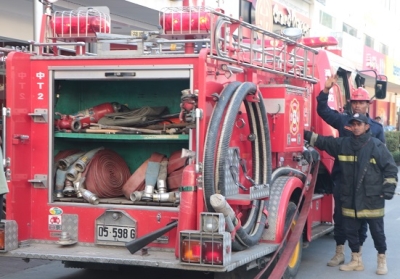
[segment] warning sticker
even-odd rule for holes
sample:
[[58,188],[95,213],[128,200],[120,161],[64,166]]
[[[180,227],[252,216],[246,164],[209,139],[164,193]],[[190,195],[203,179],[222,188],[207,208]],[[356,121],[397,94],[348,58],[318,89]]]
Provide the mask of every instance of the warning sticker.
[[49,230],[56,230],[61,231],[62,229],[62,216],[60,215],[49,215],[48,218],[48,224]]

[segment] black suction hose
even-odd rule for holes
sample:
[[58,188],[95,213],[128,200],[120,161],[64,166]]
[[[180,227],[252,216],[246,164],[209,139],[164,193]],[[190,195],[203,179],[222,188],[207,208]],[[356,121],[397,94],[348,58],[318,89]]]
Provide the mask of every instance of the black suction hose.
[[236,89],[240,86],[241,82],[232,82],[226,86],[220,95],[217,103],[210,118],[205,141],[203,177],[204,181],[204,196],[206,208],[209,212],[214,212],[214,210],[210,203],[210,196],[216,193],[215,174],[214,170],[215,168],[215,157],[216,143],[218,142],[221,119],[222,119],[225,111],[225,109]]
[[[253,179],[257,185],[261,180],[260,164],[256,163],[258,158],[258,154],[260,153],[259,139],[260,138],[258,129],[256,128],[257,122],[252,103],[244,101],[249,123],[250,133],[254,135],[254,139],[251,143],[252,147],[252,169]],[[242,225],[243,228],[246,233],[250,233],[253,228],[255,222],[256,222],[255,218],[257,218],[257,214],[259,210],[260,206],[260,202],[257,200],[252,200],[252,207],[250,212],[246,220],[246,223]]]
[[[236,117],[242,102],[245,104],[246,109],[250,126],[250,132],[255,135],[255,139],[252,143],[253,171],[253,175],[254,179],[257,184],[261,183],[266,184],[270,182],[272,171],[270,142],[269,129],[264,102],[249,102],[245,99],[248,94],[255,94],[257,85],[247,82],[241,85],[237,81],[228,85],[221,94],[218,102],[211,116],[205,142],[204,165],[203,173],[204,181],[204,193],[207,209],[210,211],[214,211],[210,203],[210,197],[219,190],[224,196],[225,192],[225,161],[227,154]],[[265,201],[255,200],[251,211],[247,219],[246,224],[240,227],[236,232],[236,236],[232,243],[233,250],[243,250],[258,243],[263,233],[267,217],[264,212],[266,206]],[[261,101],[263,97],[259,94]]]
[[[225,171],[225,159],[228,154],[228,150],[235,120],[238,112],[243,101],[246,103],[245,97],[249,94],[254,94],[256,91],[256,84],[245,82],[236,91],[227,109],[225,118],[223,122],[217,153],[216,170],[216,176],[218,179],[218,188],[222,194],[224,193]],[[266,216],[264,213],[264,201],[257,200],[249,216],[250,220],[245,227],[242,226],[237,229],[236,233],[236,237],[232,244],[234,250],[243,250],[256,244],[261,238],[266,220]],[[252,131],[257,135],[253,146],[253,168],[255,172],[254,176],[256,183],[265,182],[267,178],[263,174],[267,173],[265,169],[260,171],[260,166],[266,165],[261,163],[259,154],[261,154],[261,159],[266,159],[266,147],[262,144],[262,140],[266,138],[265,134],[262,136],[257,134],[266,132],[264,126],[261,122],[259,114],[254,117],[254,105],[248,106],[247,105],[250,123],[253,125]]]
[[[255,126],[257,129],[257,144],[259,144],[259,154],[254,154],[257,163],[260,167],[261,171],[261,183],[270,185],[272,174],[271,146],[268,120],[266,116],[267,115],[261,94],[259,94],[260,102],[251,104],[256,112],[256,119],[257,121]],[[266,205],[265,201],[259,201],[259,206],[257,220],[253,224],[253,229],[249,235],[249,233],[239,229],[236,233],[236,239],[239,240],[232,243],[233,250],[243,250],[250,246],[256,245],[262,236],[267,218],[264,212]]]
[[[228,157],[229,145],[231,138],[234,125],[236,120],[237,114],[243,101],[246,96],[250,93],[254,94],[256,90],[256,85],[252,83],[246,82],[239,86],[236,91],[232,98],[226,111],[225,117],[220,131],[220,137],[217,150],[216,157],[216,183],[221,194],[225,196],[225,172],[225,162]],[[259,174],[255,174],[256,179]]]

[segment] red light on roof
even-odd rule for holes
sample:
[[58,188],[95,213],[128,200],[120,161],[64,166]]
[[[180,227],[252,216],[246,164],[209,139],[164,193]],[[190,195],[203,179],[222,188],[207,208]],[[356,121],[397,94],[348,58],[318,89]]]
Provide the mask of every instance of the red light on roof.
[[313,37],[303,38],[302,40],[302,44],[306,45],[306,46],[314,48],[321,47],[334,46],[338,45],[338,42],[336,38],[331,36],[326,36],[328,37]]
[[96,16],[61,16],[59,17],[54,17],[52,20],[51,25],[53,28],[54,33],[60,36],[64,35],[73,34],[77,34],[84,35],[89,34],[93,35],[97,32],[104,33],[110,33],[110,26],[106,19]]
[[176,32],[178,33],[183,31],[187,32],[189,31],[193,32],[197,32],[201,30],[206,31],[210,30],[210,13],[206,12],[188,12],[186,13],[165,13],[160,19],[160,24],[166,32]]

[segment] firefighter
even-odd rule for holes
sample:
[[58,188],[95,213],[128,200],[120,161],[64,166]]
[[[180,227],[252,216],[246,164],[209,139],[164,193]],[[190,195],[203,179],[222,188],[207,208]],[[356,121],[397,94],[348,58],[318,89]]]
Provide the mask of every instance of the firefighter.
[[[4,195],[9,192],[8,186],[6,180],[5,174],[3,168],[0,172],[0,220],[1,220],[5,218],[5,216],[3,216],[3,203]],[[1,147],[0,150],[0,159],[1,165],[3,161],[3,157]],[[2,141],[0,137],[0,144],[2,144]]]
[[[333,183],[333,193],[335,206],[333,218],[334,220],[334,237],[336,244],[336,253],[326,265],[333,267],[344,263],[345,259],[344,248],[346,237],[342,223],[342,219],[340,195],[340,176],[341,174],[337,158],[335,158],[335,161],[331,176]],[[329,92],[333,85],[337,80],[337,75],[335,75],[330,77],[326,80],[324,88],[317,97],[317,111],[319,116],[329,125],[338,130],[339,134],[339,137],[349,136],[353,133],[346,128],[347,123],[351,117],[351,113],[339,113],[338,111],[331,109],[328,105],[328,98]],[[353,113],[359,113],[368,116],[368,122],[372,136],[377,138],[385,144],[385,138],[383,128],[381,124],[371,119],[368,114],[369,105],[370,101],[368,92],[363,88],[360,87],[352,92],[350,100],[351,106]],[[363,244],[367,237],[367,233],[368,227],[366,222],[364,222],[361,227],[359,233],[360,243]]]
[[368,130],[370,129],[369,118],[365,115],[357,113],[347,122],[353,134],[349,137],[324,137],[309,131],[304,131],[304,139],[314,146],[337,158],[341,172],[340,197],[342,204],[343,225],[352,254],[350,263],[339,266],[341,271],[364,271],[360,249],[360,241],[358,233],[364,219],[368,223],[375,247],[378,252],[378,266],[376,272],[380,276],[388,273],[385,253],[387,248],[383,222],[385,200],[392,200],[397,183],[397,167],[392,156],[385,145],[379,140],[372,137]]

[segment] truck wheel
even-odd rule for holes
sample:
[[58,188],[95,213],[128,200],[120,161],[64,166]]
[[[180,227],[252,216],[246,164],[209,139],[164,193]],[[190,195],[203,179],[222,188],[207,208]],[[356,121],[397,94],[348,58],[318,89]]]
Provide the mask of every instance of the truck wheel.
[[[283,279],[287,279],[294,278],[297,274],[300,266],[302,255],[303,241],[303,237],[300,237],[299,241],[296,246],[288,264],[288,266],[283,276]],[[292,231],[297,221],[298,216],[298,212],[292,223],[290,223],[290,222],[292,218],[293,214],[295,214],[296,210],[297,207],[295,203],[291,202],[289,202],[287,211],[285,219],[285,233],[288,229]],[[289,237],[291,233],[292,232],[289,232]]]

